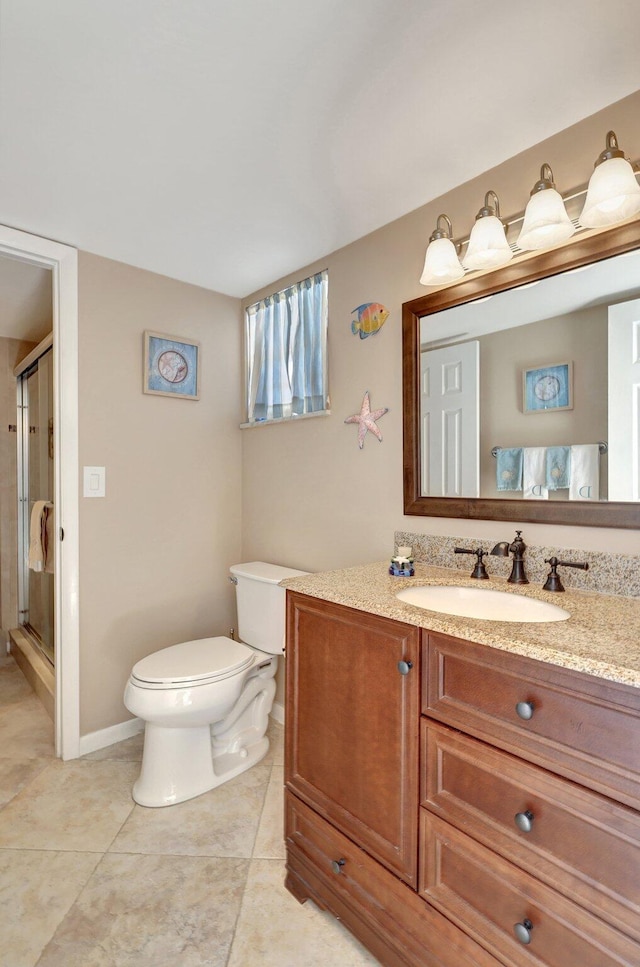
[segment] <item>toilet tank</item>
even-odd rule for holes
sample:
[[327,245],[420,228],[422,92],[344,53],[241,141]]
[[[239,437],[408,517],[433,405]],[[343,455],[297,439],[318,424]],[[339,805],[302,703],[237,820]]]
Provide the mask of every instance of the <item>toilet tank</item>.
[[279,586],[279,582],[286,578],[302,576],[308,573],[303,571],[263,562],[251,562],[230,566],[230,573],[236,581],[236,594],[239,638],[244,642],[268,654],[282,654],[285,642],[285,589]]

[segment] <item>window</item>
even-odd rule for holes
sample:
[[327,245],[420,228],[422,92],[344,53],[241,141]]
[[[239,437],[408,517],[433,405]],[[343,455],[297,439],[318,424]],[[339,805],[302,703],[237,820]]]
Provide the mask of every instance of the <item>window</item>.
[[324,271],[269,296],[246,309],[247,409],[249,425],[266,421],[290,419],[308,414],[326,411],[328,407],[327,343],[328,311],[328,270]]

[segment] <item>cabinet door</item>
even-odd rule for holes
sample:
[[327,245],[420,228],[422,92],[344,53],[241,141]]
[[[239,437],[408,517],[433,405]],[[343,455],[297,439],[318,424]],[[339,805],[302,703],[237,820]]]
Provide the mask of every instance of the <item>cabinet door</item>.
[[417,847],[419,705],[419,633],[417,628],[288,591],[287,642],[286,785],[354,841],[407,882],[416,885]]

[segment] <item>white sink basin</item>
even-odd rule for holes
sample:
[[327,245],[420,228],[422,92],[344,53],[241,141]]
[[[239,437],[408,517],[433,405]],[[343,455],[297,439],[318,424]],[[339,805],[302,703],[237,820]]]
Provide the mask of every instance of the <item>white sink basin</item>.
[[512,622],[544,622],[563,621],[570,617],[569,612],[556,605],[518,594],[481,588],[450,586],[421,586],[407,588],[397,593],[396,597],[403,602],[428,610],[446,614],[488,620]]

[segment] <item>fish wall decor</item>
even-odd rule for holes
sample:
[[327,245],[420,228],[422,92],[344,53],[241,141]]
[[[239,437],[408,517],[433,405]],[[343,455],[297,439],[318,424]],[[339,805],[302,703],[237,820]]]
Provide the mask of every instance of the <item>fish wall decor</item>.
[[359,334],[360,338],[364,339],[379,332],[389,315],[389,310],[381,304],[376,302],[362,304],[352,311],[352,315],[357,314],[357,318],[351,321],[351,330],[354,335]]

